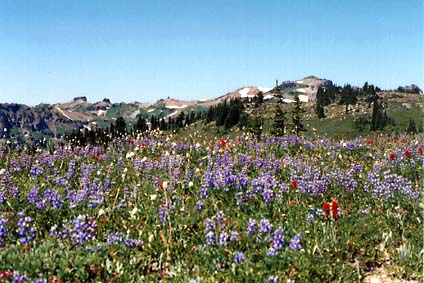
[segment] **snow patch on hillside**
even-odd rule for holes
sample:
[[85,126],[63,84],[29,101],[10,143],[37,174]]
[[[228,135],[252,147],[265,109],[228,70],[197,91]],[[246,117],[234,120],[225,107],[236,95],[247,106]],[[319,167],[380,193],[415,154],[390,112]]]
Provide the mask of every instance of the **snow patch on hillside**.
[[98,116],[105,116],[105,115],[107,111],[108,110],[98,110],[97,115]]
[[176,106],[178,105],[166,105],[168,106],[164,106],[168,109],[183,109],[187,107],[189,105]]
[[309,97],[306,95],[299,95],[299,101],[302,102],[308,102],[309,101]]
[[240,90],[239,91],[240,97],[243,98],[252,98],[256,95],[249,95],[248,93],[250,92],[250,88],[246,87]]
[[56,106],[56,109],[64,116],[68,119],[72,121],[74,121],[71,117],[66,114],[65,114],[63,110]]
[[258,87],[258,90],[264,93],[269,92],[271,89],[272,91],[272,88],[262,87]]
[[174,116],[178,114],[178,111],[176,111],[166,116],[165,118],[168,118]]

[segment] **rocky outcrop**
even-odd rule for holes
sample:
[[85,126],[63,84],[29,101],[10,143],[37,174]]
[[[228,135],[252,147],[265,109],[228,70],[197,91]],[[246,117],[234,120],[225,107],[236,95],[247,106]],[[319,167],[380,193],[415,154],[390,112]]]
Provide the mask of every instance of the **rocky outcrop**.
[[87,102],[87,98],[84,96],[78,96],[80,97],[76,97],[72,100],[75,102],[80,101]]

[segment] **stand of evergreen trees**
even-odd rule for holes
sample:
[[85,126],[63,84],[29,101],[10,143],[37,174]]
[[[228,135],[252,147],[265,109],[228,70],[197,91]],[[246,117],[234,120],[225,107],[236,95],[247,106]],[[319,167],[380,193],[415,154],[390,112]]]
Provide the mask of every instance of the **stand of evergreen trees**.
[[418,94],[420,93],[420,89],[417,86],[413,85],[411,87],[407,88],[400,86],[395,90],[402,93]]
[[371,103],[378,98],[377,92],[381,91],[380,88],[366,82],[365,82],[362,88],[355,88],[348,84],[342,87],[336,85],[332,86],[320,86],[318,89],[316,99],[315,111],[319,119],[325,118],[325,107],[331,104],[345,105],[345,112],[348,113],[349,105],[355,105],[357,102],[359,97],[364,97],[366,101]]
[[218,105],[209,107],[206,113],[205,118],[205,122],[208,123],[215,121],[216,126],[223,126],[227,130],[240,123],[244,109],[244,105],[240,98],[236,98],[229,101],[230,102],[224,101],[219,103]]
[[131,129],[128,129],[126,121],[123,117],[118,117],[115,123],[111,122],[110,127],[101,128],[97,127],[93,129],[86,128],[82,129],[78,129],[66,135],[65,136],[65,140],[76,146],[83,146],[87,144],[96,145],[106,145],[117,137],[123,137],[127,135],[136,136],[140,134],[144,135],[154,130],[173,130],[185,127],[195,122],[204,116],[201,112],[196,113],[192,111],[191,113],[180,112],[175,118],[169,117],[167,119],[163,118],[159,118],[153,115],[150,117],[150,121],[148,121],[143,117],[139,117]]

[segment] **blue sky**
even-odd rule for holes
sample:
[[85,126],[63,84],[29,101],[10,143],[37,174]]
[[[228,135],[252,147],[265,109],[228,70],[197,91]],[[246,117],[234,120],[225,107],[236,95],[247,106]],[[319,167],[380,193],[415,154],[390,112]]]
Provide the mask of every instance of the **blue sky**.
[[15,102],[29,104],[66,102],[77,96],[86,96],[91,103],[107,97],[113,102],[152,101],[169,96],[183,100],[212,98],[246,85],[272,87],[276,79],[282,80],[297,79],[310,75],[331,79],[338,84],[350,83],[361,86],[366,80],[383,88],[393,88],[414,83],[424,89],[424,0],[401,1],[331,0],[300,1],[269,0],[217,0],[213,1],[191,0],[112,1],[102,0],[0,0],[0,102]]

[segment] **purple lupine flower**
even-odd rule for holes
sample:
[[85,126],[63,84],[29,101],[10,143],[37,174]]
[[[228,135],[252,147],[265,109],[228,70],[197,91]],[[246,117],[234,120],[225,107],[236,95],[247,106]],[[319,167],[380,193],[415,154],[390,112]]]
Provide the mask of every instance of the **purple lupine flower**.
[[159,221],[162,223],[166,223],[168,220],[168,210],[166,206],[162,205],[161,205],[159,209]]
[[76,160],[72,159],[73,160],[70,160],[68,167],[68,172],[67,170],[66,176],[69,180],[70,179],[72,178],[75,171],[76,165]]
[[246,232],[248,234],[255,234],[256,230],[257,223],[256,220],[252,219],[249,219],[248,222],[248,224]]
[[9,232],[9,229],[4,226],[8,223],[8,219],[2,215],[0,215],[0,247],[4,247],[5,245],[4,241],[6,237],[8,232]]
[[43,200],[48,200],[51,204],[53,208],[57,209],[61,209],[63,205],[62,198],[55,189],[46,189],[46,190],[44,193]]
[[30,242],[31,240],[35,239],[35,234],[36,230],[32,227],[31,228],[31,224],[33,221],[31,217],[25,217],[25,215],[21,212],[17,214],[20,217],[17,223],[17,227],[16,232],[20,238],[19,237],[19,242],[23,244],[26,243]]
[[301,242],[302,238],[301,233],[297,233],[290,241],[289,248],[292,250],[298,250],[302,249]]
[[20,273],[16,271],[13,272],[12,282],[17,283],[22,283],[27,281],[29,279],[24,275],[20,275]]
[[58,226],[57,225],[53,225],[50,229],[49,232],[50,237],[55,238],[66,238],[66,233],[64,236],[64,233],[62,231],[58,230]]
[[306,221],[309,222],[315,222],[315,218],[324,216],[324,211],[322,209],[318,209],[313,207],[309,207],[311,208],[308,208],[308,213],[306,217]]
[[8,185],[11,184],[11,175],[9,171],[4,171],[2,175],[2,177],[0,181],[1,181],[0,183],[4,185]]
[[18,187],[11,187],[10,189],[9,187],[9,192],[12,196],[15,199],[19,199],[20,197],[20,191]]
[[107,239],[107,243],[110,244],[118,244],[123,242],[124,237],[122,232],[110,232],[108,235]]
[[285,245],[284,240],[285,239],[284,236],[285,231],[281,228],[279,228],[274,231],[273,244],[272,244],[274,249],[278,251],[279,250],[283,249]]
[[203,199],[207,199],[208,197],[208,189],[206,188],[202,188],[200,191],[200,198]]
[[70,238],[74,240],[76,245],[81,245],[88,241],[94,240],[96,236],[96,232],[95,229],[97,226],[95,220],[84,215],[78,215],[77,218],[70,222],[70,225],[67,225],[67,233]]
[[6,197],[6,192],[4,190],[0,190],[0,204],[4,204],[6,203],[7,195]]
[[269,276],[267,279],[268,282],[277,283],[278,281],[278,276]]
[[209,245],[214,245],[215,243],[215,233],[211,231],[207,233],[205,237],[206,239],[206,244]]
[[236,251],[234,254],[234,262],[236,263],[240,263],[245,260],[245,257],[243,253],[241,252]]
[[124,240],[124,244],[128,247],[132,248],[136,247],[140,247],[144,245],[144,242],[141,240],[129,238],[128,238]]
[[207,232],[214,231],[215,229],[215,224],[213,219],[207,218],[206,217],[204,224],[205,222],[205,232]]
[[261,219],[259,223],[259,233],[263,233],[268,234],[272,232],[272,224],[270,224],[269,220],[265,219]]
[[222,230],[219,236],[219,241],[218,245],[221,247],[226,247],[227,245],[228,236],[227,232],[223,231]]
[[204,178],[202,184],[205,185],[206,188],[215,188],[215,184],[214,173],[210,172],[205,172]]
[[34,166],[30,169],[30,173],[35,176],[41,176],[43,173],[43,169],[36,166]]
[[88,205],[86,205],[90,208],[95,208],[100,205],[104,202],[104,193],[103,191],[99,189],[96,189],[89,195],[88,200]]
[[61,177],[57,177],[55,180],[55,182],[57,185],[68,186],[68,182],[65,178]]
[[123,236],[125,235],[121,232],[111,232],[108,234],[107,243],[110,244],[119,244],[123,243],[124,244],[128,247],[133,248],[138,246],[142,246],[144,244],[143,241],[126,237]]
[[195,279],[193,279],[189,280],[189,283],[200,283],[201,281],[202,280],[198,277]]
[[37,187],[33,187],[28,193],[27,195],[27,199],[29,203],[37,203],[39,200],[39,192]]
[[237,192],[235,196],[236,196],[236,200],[237,200],[236,202],[238,206],[242,206],[242,205],[244,201],[244,196],[242,192]]
[[203,202],[198,201],[196,204],[196,210],[199,211],[203,210],[204,206]]
[[271,202],[273,200],[274,196],[274,194],[272,190],[270,189],[265,189],[262,194],[264,202],[267,203]]
[[216,213],[216,219],[221,228],[225,228],[226,224],[224,223],[227,221],[227,217],[225,215],[222,211],[220,211]]

